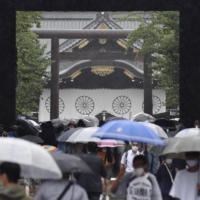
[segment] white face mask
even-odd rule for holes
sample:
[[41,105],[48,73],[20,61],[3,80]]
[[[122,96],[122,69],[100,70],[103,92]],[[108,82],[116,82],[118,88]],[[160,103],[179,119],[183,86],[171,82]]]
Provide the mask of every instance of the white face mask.
[[169,164],[173,163],[172,162],[172,159],[166,159],[166,163]]
[[135,174],[133,175],[140,176],[144,174],[144,168],[135,168],[133,172]]
[[186,162],[188,166],[189,167],[193,167],[197,165],[198,163],[198,161],[196,160],[186,160]]
[[107,152],[107,149],[102,149],[102,152],[105,152],[103,153]]
[[132,146],[132,148],[133,152],[137,152],[138,151],[138,147],[136,146]]

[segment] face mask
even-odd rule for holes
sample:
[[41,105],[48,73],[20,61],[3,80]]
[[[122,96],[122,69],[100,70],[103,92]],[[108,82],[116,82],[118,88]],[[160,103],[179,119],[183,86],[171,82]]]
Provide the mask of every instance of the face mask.
[[105,152],[103,153],[107,152],[107,149],[102,149],[102,152]]
[[134,173],[133,171],[134,175],[139,176],[143,175],[144,173],[144,168],[138,168],[134,169]]
[[172,159],[166,159],[166,163],[169,164],[173,163],[172,162]]
[[136,146],[132,146],[132,149],[135,153],[138,149],[138,147]]
[[186,162],[189,167],[193,167],[197,165],[198,161],[196,160],[186,160]]

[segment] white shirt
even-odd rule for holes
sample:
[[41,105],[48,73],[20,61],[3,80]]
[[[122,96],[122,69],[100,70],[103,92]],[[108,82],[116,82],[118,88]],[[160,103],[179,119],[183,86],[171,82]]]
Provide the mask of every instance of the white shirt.
[[[132,149],[124,153],[121,159],[121,164],[125,165],[126,168],[126,172],[131,173],[129,172],[133,172],[134,168],[133,167],[133,160],[136,155],[140,155],[140,152],[138,151],[135,153],[133,153]],[[126,153],[128,152],[127,159],[126,157]]]
[[174,183],[172,187],[170,192],[170,196],[177,198],[181,200],[200,200],[200,196],[197,195],[197,191],[198,175],[199,177],[198,173],[200,173],[200,172],[189,172],[185,169],[178,172],[175,178]]

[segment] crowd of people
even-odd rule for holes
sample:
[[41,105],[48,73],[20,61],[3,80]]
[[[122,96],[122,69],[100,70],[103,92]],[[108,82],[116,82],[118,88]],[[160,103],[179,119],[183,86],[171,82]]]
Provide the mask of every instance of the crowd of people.
[[[62,173],[62,180],[43,180],[31,179],[26,177],[20,178],[20,165],[13,163],[5,162],[0,165],[0,181],[1,185],[0,192],[0,200],[29,200],[30,187],[34,195],[34,200],[59,200],[63,199],[80,200],[108,200],[118,195],[129,200],[171,200],[175,199],[184,200],[195,200],[200,199],[199,171],[199,152],[186,152],[185,155],[186,160],[176,159],[171,159],[168,155],[160,157],[155,156],[149,152],[153,145],[139,143],[135,141],[131,142],[125,142],[125,146],[112,148],[108,147],[103,147],[99,148],[95,142],[90,142],[86,144],[76,142],[73,146],[73,155],[78,156],[92,169],[93,173]],[[46,145],[51,145],[56,147],[65,153],[69,153],[68,145],[57,142],[57,137],[64,131],[70,130],[78,126],[85,127],[84,122],[80,120],[78,124],[72,118],[67,127],[62,126],[56,131],[51,122],[41,124],[41,131],[38,135]],[[4,132],[3,125],[0,125],[1,137],[10,136],[11,137],[15,136],[15,131],[13,134]],[[186,128],[181,120],[175,133]],[[195,121],[194,127],[199,127],[198,121]],[[172,132],[167,132],[170,138]]]

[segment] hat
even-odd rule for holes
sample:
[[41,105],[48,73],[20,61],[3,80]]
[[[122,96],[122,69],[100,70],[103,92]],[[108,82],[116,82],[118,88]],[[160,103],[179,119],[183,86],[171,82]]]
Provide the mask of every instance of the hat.
[[76,125],[76,121],[73,119],[70,120],[68,125],[73,124],[71,125]]

